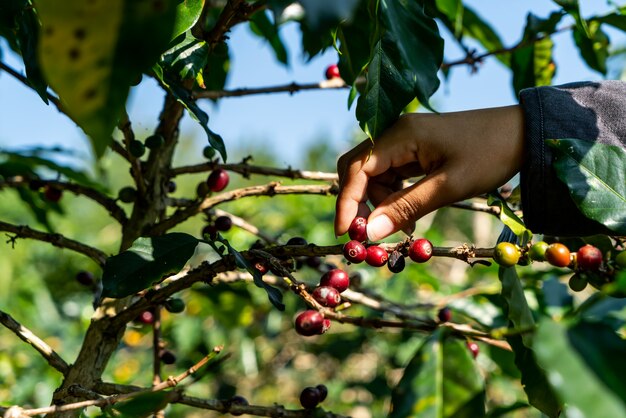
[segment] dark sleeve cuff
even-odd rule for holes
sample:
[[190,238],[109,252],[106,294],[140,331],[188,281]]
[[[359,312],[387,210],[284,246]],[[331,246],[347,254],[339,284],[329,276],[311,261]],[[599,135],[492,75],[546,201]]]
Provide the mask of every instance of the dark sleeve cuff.
[[583,236],[601,233],[612,234],[604,225],[586,218],[579,210],[570,196],[567,186],[557,178],[553,165],[553,156],[551,150],[544,142],[548,139],[575,138],[593,142],[602,142],[624,146],[626,126],[614,126],[614,118],[626,119],[625,103],[626,91],[624,83],[614,82],[596,82],[570,84],[558,87],[540,87],[527,89],[520,91],[520,103],[524,112],[527,156],[520,177],[524,218],[527,227],[536,233],[565,236]]

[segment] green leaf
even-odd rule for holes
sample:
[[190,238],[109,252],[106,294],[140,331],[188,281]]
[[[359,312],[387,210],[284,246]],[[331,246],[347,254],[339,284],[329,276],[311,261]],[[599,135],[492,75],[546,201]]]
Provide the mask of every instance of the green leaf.
[[253,267],[251,263],[229,244],[227,240],[223,239],[219,241],[224,243],[228,250],[229,254],[235,258],[235,262],[238,268],[247,270],[253,277],[254,284],[258,287],[264,289],[267,293],[270,301],[278,310],[283,311],[285,310],[285,306],[282,301],[283,296],[279,289],[272,286],[263,281],[262,277],[258,270]]
[[345,0],[341,1],[331,0],[299,0],[305,11],[305,19],[309,28],[314,32],[321,32],[336,25],[340,22],[346,20],[350,20],[360,0]]
[[202,76],[203,69],[206,65],[209,52],[209,48],[205,41],[199,40],[193,37],[189,32],[182,37],[182,41],[177,44],[163,54],[160,64],[168,73],[176,74],[180,80],[189,79],[196,79],[199,75]]
[[[619,352],[610,351],[610,355],[619,354],[619,357],[608,357],[604,359],[599,358],[604,350],[607,339],[615,343],[617,338],[612,330],[583,326],[584,330],[574,328],[569,330],[562,324],[546,319],[540,322],[534,343],[534,347],[538,360],[547,372],[548,378],[551,385],[566,405],[565,416],[574,416],[584,418],[607,417],[619,417],[626,416],[626,403],[615,394],[614,390],[599,378],[599,374],[608,373],[613,380],[617,378],[619,387],[623,387],[623,375],[618,378],[615,373],[621,370],[595,370],[585,360],[585,356],[591,355],[604,366],[610,368],[626,354],[623,341],[619,342]],[[584,347],[584,352],[580,352],[573,343],[572,336],[578,345]],[[586,341],[580,341],[580,337],[593,338]],[[607,333],[613,334],[610,338]]]
[[610,43],[607,35],[601,28],[600,22],[596,21],[590,21],[586,31],[578,27],[574,28],[572,32],[575,42],[582,57],[588,66],[606,76],[607,70],[606,62],[609,55],[608,47]]
[[497,206],[500,210],[499,217],[503,224],[509,227],[514,234],[520,238],[526,237],[528,238],[533,237],[531,233],[525,226],[523,222],[513,211],[503,199],[493,194],[489,194],[487,202],[489,206]]
[[279,34],[278,27],[269,20],[268,12],[261,10],[253,15],[250,19],[250,27],[253,33],[267,40],[274,52],[276,59],[284,65],[288,65],[288,54],[284,44]]
[[105,2],[87,2],[80,0],[66,0],[62,2],[43,0],[37,2],[37,11],[42,23],[41,35],[39,41],[39,57],[46,79],[59,96],[67,113],[85,132],[90,138],[96,155],[101,156],[111,140],[111,134],[125,105],[131,83],[154,64],[170,42],[175,18],[177,0],[113,0]]
[[444,418],[450,417],[461,418],[477,418],[485,416],[485,389],[483,380],[476,364],[464,342],[454,338],[448,338],[443,330],[437,330],[427,339],[408,364],[400,381],[393,391],[391,411],[388,418],[402,418],[406,417],[423,418],[429,417]]
[[626,236],[626,173],[624,169],[626,165],[626,150],[620,147],[576,139],[555,139],[546,141],[553,150],[555,155],[554,168],[559,179],[567,185],[573,200],[585,216],[602,224],[615,233]]
[[200,17],[205,0],[181,0],[176,6],[175,19],[171,36],[171,40],[176,38],[190,29],[194,26]]
[[131,295],[149,287],[166,276],[180,271],[193,254],[199,241],[192,236],[184,233],[170,233],[162,236],[149,238],[143,237],[136,240],[129,249],[117,255],[108,258],[105,265],[102,278],[103,286],[103,297],[110,297],[119,298]]
[[[172,393],[167,391],[159,391],[139,395],[127,401],[118,403],[112,406],[112,409],[122,414],[122,417],[142,418],[151,416],[155,413],[163,409],[167,406],[172,395]],[[115,413],[113,416],[117,416]]]
[[[533,345],[533,335],[528,332],[506,338],[515,353],[515,363],[522,375],[521,382],[528,397],[529,403],[550,417],[558,417],[561,407],[559,402],[555,395],[550,389],[545,372],[536,361],[535,354],[532,349]],[[515,329],[530,330],[536,325],[518,276],[514,267],[507,268],[499,267],[499,277],[502,283],[503,312]]]
[[428,100],[433,93],[438,89],[440,82],[437,75],[443,59],[443,40],[440,36],[436,22],[424,13],[424,8],[416,1],[380,0],[380,7],[385,27],[395,40],[401,59],[402,67],[410,72],[410,78],[413,82],[414,94],[418,101],[429,109]]
[[168,77],[168,74],[163,72],[163,68],[156,64],[153,68],[153,73],[162,84],[187,110],[192,118],[199,123],[206,133],[210,145],[215,149],[219,151],[225,163],[227,159],[227,154],[223,139],[218,134],[214,132],[208,127],[209,117],[196,103],[188,90],[180,86],[178,82]]
[[207,63],[204,69],[204,88],[208,90],[223,90],[228,76],[230,65],[230,60],[228,44],[224,42],[215,46],[207,58]]
[[338,65],[342,79],[348,84],[352,85],[356,79],[363,71],[369,60],[370,52],[368,42],[374,31],[372,20],[367,9],[366,2],[362,3],[355,13],[355,18],[351,21],[342,23],[337,30],[336,37],[339,42],[339,60]]

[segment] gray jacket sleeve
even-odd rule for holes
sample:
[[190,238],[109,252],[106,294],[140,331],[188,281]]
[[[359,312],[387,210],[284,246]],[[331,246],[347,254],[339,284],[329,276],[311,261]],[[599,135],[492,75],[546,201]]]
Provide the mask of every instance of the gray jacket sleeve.
[[575,83],[552,87],[539,87],[522,90],[520,94],[520,102],[525,114],[525,131],[527,155],[521,174],[522,205],[525,223],[533,232],[554,235],[584,236],[600,233],[612,233],[603,225],[584,217],[571,199],[567,186],[557,178],[552,164],[553,158],[550,148],[545,144],[545,140],[550,139],[571,138],[626,147],[626,83],[614,81]]

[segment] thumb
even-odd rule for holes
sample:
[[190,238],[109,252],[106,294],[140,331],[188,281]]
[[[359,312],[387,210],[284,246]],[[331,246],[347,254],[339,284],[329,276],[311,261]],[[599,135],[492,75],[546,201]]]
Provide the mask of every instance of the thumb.
[[399,230],[413,230],[415,221],[438,208],[456,200],[449,189],[445,173],[440,172],[428,175],[415,184],[390,195],[378,205],[368,218],[367,231],[369,241],[377,241],[390,235]]

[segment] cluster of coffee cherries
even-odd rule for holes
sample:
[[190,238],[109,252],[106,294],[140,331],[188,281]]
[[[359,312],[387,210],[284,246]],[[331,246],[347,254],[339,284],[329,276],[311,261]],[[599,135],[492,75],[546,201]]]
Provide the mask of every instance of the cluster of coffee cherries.
[[[314,289],[311,295],[320,305],[329,308],[336,308],[341,302],[341,293],[348,289],[350,283],[350,279],[348,273],[341,269],[336,268],[330,270],[322,275],[319,285]],[[325,318],[319,311],[310,309],[300,313],[295,320],[295,328],[297,333],[304,336],[310,336],[323,334],[330,328],[331,324],[330,320]]]
[[327,386],[321,384],[314,387],[307,387],[303,389],[300,395],[300,402],[303,408],[308,409],[312,409],[325,400],[328,394]]
[[210,216],[207,220],[207,224],[202,229],[201,233],[202,237],[207,236],[212,240],[216,238],[218,232],[226,232],[230,230],[233,224],[232,219],[228,216],[220,216],[212,218]]
[[626,250],[618,251],[612,259],[609,254],[605,254],[598,248],[590,244],[585,244],[573,252],[563,243],[557,242],[549,244],[543,241],[539,241],[523,249],[516,245],[508,242],[501,242],[496,245],[493,256],[494,261],[501,266],[509,267],[517,264],[522,265],[527,265],[532,261],[545,261],[556,267],[568,267],[576,272],[569,280],[569,287],[576,292],[584,290],[588,283],[597,288],[612,281],[615,271],[626,269]]
[[352,222],[348,230],[350,241],[345,244],[343,248],[343,256],[350,262],[356,264],[364,262],[373,267],[381,267],[386,265],[391,272],[398,273],[402,271],[405,267],[405,261],[404,257],[407,256],[413,261],[419,263],[427,262],[432,256],[433,252],[433,247],[431,242],[423,238],[416,239],[411,242],[407,249],[404,247],[394,251],[390,254],[383,248],[374,244],[365,246],[367,239],[367,219],[358,215]]

